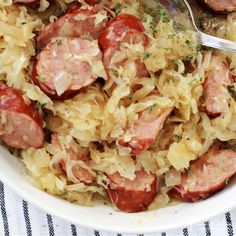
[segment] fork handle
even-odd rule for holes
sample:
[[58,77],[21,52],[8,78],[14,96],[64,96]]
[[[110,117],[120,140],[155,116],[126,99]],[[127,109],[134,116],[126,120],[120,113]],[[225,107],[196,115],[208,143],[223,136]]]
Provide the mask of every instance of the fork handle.
[[198,34],[202,45],[214,48],[223,50],[225,51],[236,52],[236,42],[234,42],[229,40],[223,39],[206,34],[200,31],[198,31]]

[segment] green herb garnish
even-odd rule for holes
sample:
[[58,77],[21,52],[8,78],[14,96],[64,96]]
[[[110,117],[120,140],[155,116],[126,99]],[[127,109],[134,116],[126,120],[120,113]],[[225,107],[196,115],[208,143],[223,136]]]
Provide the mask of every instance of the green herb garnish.
[[192,124],[192,130],[196,130],[197,128],[197,124]]
[[46,78],[45,77],[37,76],[37,80],[44,82]]
[[202,98],[204,100],[206,96],[206,90],[204,88],[201,96],[201,100]]
[[150,26],[150,30],[151,29],[153,34],[155,34],[159,31],[158,30],[155,23],[153,22],[151,22]]
[[203,30],[204,28],[204,22],[205,22],[203,18],[199,18],[201,19],[198,19],[196,23],[198,27],[198,28]]
[[184,62],[191,61],[193,59],[193,55],[189,55],[185,57],[181,60]]
[[204,45],[203,50],[214,52],[217,50],[217,49],[205,46]]
[[188,48],[191,49],[192,49],[192,44],[190,40],[186,40],[185,42]]
[[158,105],[156,103],[152,104],[149,108],[149,111],[151,114],[152,110]]
[[114,69],[113,74],[115,77],[119,77],[119,74],[117,70],[115,70]]
[[117,16],[121,11],[121,3],[117,3],[114,7],[115,13]]
[[236,103],[236,95],[235,86],[233,85],[227,85],[227,89],[230,95],[234,100]]
[[175,142],[179,142],[181,140],[181,136],[176,134],[173,134],[173,138]]
[[58,39],[57,38],[56,42],[58,46],[62,45],[62,40]]
[[146,52],[143,57],[143,60],[145,60],[149,58],[150,56],[151,55],[147,52]]
[[68,193],[69,192],[65,191],[63,192],[62,192],[60,196],[63,197],[68,195]]
[[236,152],[236,144],[228,142],[225,142],[224,144],[224,148],[234,150],[232,151]]
[[179,63],[178,59],[173,59],[172,62],[177,65],[179,64]]
[[230,149],[236,152],[236,145],[235,144],[231,144],[230,147]]
[[163,22],[166,23],[170,21],[171,20],[171,16],[169,12],[165,9],[163,5],[159,4],[157,4],[157,6],[151,9],[150,10],[150,15],[155,18],[159,17],[158,18]]
[[35,108],[39,110],[43,109],[46,105],[46,103],[41,103],[37,102],[35,106]]

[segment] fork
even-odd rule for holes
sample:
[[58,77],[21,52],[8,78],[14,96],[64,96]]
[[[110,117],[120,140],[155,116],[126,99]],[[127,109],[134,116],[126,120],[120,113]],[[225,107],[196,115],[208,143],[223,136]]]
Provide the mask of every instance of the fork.
[[195,21],[195,17],[191,7],[188,1],[186,0],[160,0],[160,3],[164,5],[167,9],[171,13],[174,15],[176,14],[176,9],[183,11],[183,9],[187,10],[189,13],[193,26],[198,34],[201,45],[206,46],[213,48],[220,49],[225,51],[236,52],[236,42],[235,42],[217,37],[207,34],[201,31],[198,27]]

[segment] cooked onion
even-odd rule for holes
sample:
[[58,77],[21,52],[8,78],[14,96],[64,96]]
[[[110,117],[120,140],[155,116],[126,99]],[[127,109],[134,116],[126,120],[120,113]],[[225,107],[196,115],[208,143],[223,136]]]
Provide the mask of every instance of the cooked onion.
[[59,71],[57,75],[53,78],[54,84],[56,91],[59,96],[63,94],[70,86],[72,82],[70,76],[64,71]]

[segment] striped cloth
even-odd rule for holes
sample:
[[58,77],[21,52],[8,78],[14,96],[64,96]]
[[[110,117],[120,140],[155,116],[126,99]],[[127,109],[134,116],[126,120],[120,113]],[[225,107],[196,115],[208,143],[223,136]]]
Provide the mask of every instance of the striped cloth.
[[[103,231],[98,231],[78,225],[75,225],[63,220],[46,213],[30,204],[21,198],[7,186],[0,182],[0,205],[1,209],[0,220],[1,220],[0,227],[0,236],[135,236],[126,234],[105,232]],[[146,234],[143,236],[232,236],[236,235],[236,210],[226,213],[212,219],[208,222],[200,223],[187,228],[166,232],[151,234]]]

